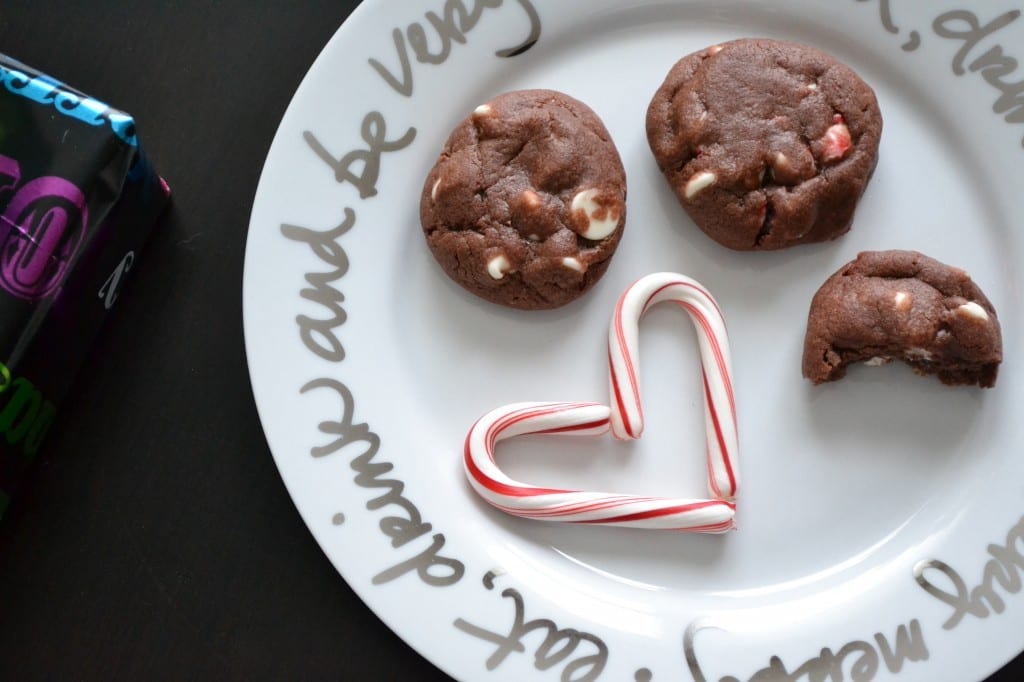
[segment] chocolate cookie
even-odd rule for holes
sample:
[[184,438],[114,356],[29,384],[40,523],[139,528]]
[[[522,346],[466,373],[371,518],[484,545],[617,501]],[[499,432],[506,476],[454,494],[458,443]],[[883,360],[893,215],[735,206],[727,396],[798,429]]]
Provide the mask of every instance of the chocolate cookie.
[[882,120],[874,93],[851,69],[820,50],[801,45],[765,39],[743,39],[720,44],[685,57],[674,65],[648,107],[646,127],[650,149],[685,210],[701,229],[720,244],[736,250],[776,249],[832,239],[848,231],[859,199],[877,163]]
[[421,224],[430,250],[449,276],[469,291],[489,301],[519,309],[548,309],[565,305],[590,289],[606,270],[622,234],[625,221],[626,181],[621,159],[603,123],[588,106],[562,93],[546,90],[525,90],[506,93],[478,107],[454,129],[424,184],[420,206]]
[[862,252],[827,280],[813,298],[810,309],[802,366],[804,376],[816,384],[843,378],[848,365],[860,362],[878,366],[900,358],[921,375],[934,374],[945,384],[976,384],[982,387],[993,387],[1002,355],[1000,326],[992,304],[964,271],[944,264],[914,251]]

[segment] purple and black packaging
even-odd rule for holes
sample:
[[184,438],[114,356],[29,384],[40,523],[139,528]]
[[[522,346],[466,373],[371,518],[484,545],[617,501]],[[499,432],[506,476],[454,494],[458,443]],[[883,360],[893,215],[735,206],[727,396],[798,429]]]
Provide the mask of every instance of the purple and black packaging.
[[140,252],[169,198],[169,187],[155,172],[140,147],[133,118],[0,53],[0,517],[53,423],[57,407],[63,400],[100,327],[138,263]]

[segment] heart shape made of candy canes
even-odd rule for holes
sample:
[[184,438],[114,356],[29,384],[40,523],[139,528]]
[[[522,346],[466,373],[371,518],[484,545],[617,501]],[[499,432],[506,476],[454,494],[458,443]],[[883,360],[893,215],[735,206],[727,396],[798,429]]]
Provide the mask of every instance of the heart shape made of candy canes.
[[[465,439],[463,462],[470,485],[489,504],[509,514],[532,519],[582,524],[709,533],[721,533],[734,528],[735,498],[738,488],[738,437],[729,345],[722,313],[710,293],[694,279],[675,273],[656,273],[641,278],[626,290],[616,305],[609,332],[610,406],[581,402],[543,402],[515,403],[494,409],[477,420]],[[697,333],[701,359],[706,431],[706,458],[710,499],[667,498],[541,487],[519,482],[506,475],[495,462],[494,449],[500,440],[522,435],[602,435],[610,431],[619,439],[640,438],[644,426],[639,381],[638,335],[640,318],[653,306],[670,300],[688,312]]]

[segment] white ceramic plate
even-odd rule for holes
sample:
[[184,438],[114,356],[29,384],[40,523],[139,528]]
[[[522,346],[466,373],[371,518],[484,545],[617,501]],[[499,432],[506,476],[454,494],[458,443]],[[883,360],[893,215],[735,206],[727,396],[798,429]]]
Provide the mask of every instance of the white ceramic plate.
[[[245,335],[255,397],[271,449],[297,507],[330,560],[372,609],[417,650],[456,678],[498,680],[856,679],[979,680],[1024,648],[1024,513],[1021,338],[1024,190],[1024,25],[1019,0],[923,3],[766,1],[378,2],[361,6],[326,47],[292,100],[267,158],[252,214],[245,264]],[[660,269],[684,272],[708,285],[725,311],[733,346],[744,483],[735,532],[716,537],[546,525],[507,517],[481,503],[463,479],[461,443],[474,418],[495,405],[524,400],[605,400],[605,331],[615,298],[636,277]],[[685,217],[652,160],[644,135],[645,106],[672,63],[695,49],[743,35],[790,39],[828,49],[875,87],[885,120],[880,162],[849,234],[834,242],[770,253],[734,253],[712,243]],[[417,220],[421,184],[451,127],[477,104],[504,90],[534,87],[560,89],[588,103],[605,121],[623,157],[630,187],[626,233],[608,273],[586,297],[556,312],[527,313],[504,310],[474,298],[446,279],[426,249]],[[842,382],[814,389],[800,377],[800,355],[808,301],[825,278],[860,250],[912,248],[969,270],[1000,311],[1007,357],[994,390],[950,389],[897,365],[855,369]],[[697,354],[685,315],[658,309],[643,324],[648,430],[640,443],[539,441],[510,443],[498,455],[512,475],[538,483],[667,495],[702,495],[702,419]]]

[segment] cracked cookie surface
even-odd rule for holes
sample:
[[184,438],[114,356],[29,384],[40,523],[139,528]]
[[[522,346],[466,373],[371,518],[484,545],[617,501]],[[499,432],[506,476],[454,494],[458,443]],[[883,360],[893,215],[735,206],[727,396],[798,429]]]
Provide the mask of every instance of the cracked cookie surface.
[[519,309],[544,309],[560,307],[586,293],[604,273],[619,242],[625,223],[626,178],[621,159],[603,123],[589,107],[565,94],[548,90],[524,90],[505,93],[478,107],[453,130],[424,184],[420,205],[421,224],[429,248],[447,274],[467,290],[491,302]]
[[849,231],[857,204],[876,165],[882,120],[874,92],[854,71],[820,50],[799,44],[763,39],[741,39],[713,46],[685,57],[674,65],[649,105],[646,123],[648,142],[657,162],[686,212],[707,235],[724,246],[738,250],[769,250],[832,239]]
[[897,359],[909,364],[918,374],[935,375],[944,383],[993,387],[1002,358],[1001,329],[993,305],[966,272],[913,251],[864,252],[829,278],[815,294],[810,308],[802,362],[803,376],[817,384],[842,378],[850,364],[882,365]]

